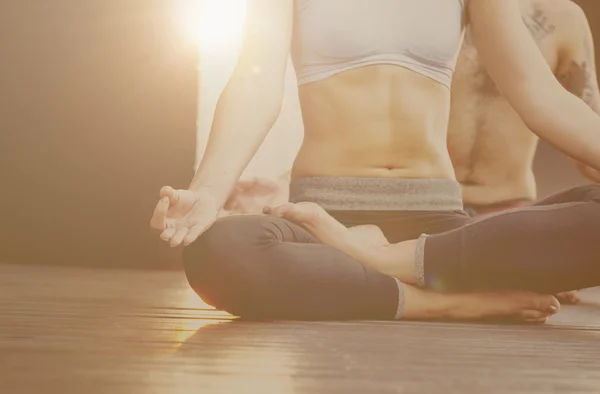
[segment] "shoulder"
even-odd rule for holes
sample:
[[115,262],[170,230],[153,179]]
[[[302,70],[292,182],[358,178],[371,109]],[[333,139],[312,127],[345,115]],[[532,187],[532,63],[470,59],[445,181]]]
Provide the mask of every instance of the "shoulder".
[[573,52],[578,53],[593,44],[592,34],[586,14],[580,6],[571,0],[534,0],[545,10],[555,27],[560,53],[564,56],[568,57]]
[[555,11],[555,13],[562,16],[566,18],[570,21],[587,21],[586,15],[584,11],[578,4],[571,0],[547,0],[545,1],[539,1],[542,3],[547,3],[548,6]]
[[530,0],[535,7],[545,12],[552,20],[560,30],[566,33],[582,32],[588,25],[588,19],[583,9],[576,3],[570,0]]

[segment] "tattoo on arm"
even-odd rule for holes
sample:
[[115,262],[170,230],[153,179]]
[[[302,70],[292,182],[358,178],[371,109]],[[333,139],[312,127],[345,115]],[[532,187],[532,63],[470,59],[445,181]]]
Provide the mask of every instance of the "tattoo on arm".
[[548,18],[542,9],[538,5],[530,15],[523,17],[523,21],[529,30],[533,38],[538,42],[555,31],[556,27],[548,19]]
[[591,106],[594,104],[594,84],[597,83],[592,76],[588,62],[584,61],[579,63],[575,61],[571,61],[570,64],[561,70],[557,77],[565,89],[580,98],[587,104]]
[[562,51],[563,55],[556,73],[556,77],[566,90],[581,99],[596,112],[600,114],[600,95],[596,72],[594,41],[585,15],[582,15],[576,27],[572,26],[570,34],[571,39],[564,43],[565,47]]

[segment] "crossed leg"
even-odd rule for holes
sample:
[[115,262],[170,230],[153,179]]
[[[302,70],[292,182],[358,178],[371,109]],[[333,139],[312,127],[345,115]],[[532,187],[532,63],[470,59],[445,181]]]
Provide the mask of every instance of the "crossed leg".
[[[356,259],[340,250],[322,243],[307,230],[285,219],[261,215],[245,215],[220,219],[194,243],[184,249],[185,270],[190,284],[207,303],[236,315],[253,319],[333,320],[361,319],[380,320],[399,318],[406,319],[471,319],[489,317],[517,317],[527,321],[541,322],[556,312],[560,306],[553,296],[523,291],[484,291],[476,293],[464,293],[445,294],[402,283],[395,278],[363,265]],[[349,231],[374,245],[385,241],[368,227]]]
[[343,226],[317,205],[312,203],[286,204],[271,210],[270,214],[288,219],[305,227],[322,242],[346,253],[362,263],[408,283],[417,283],[442,290],[463,291],[508,290],[525,290],[543,293],[561,292],[600,284],[600,250],[597,246],[597,238],[600,233],[600,186],[593,185],[575,188],[553,196],[531,207],[502,212],[473,222],[454,230],[431,236],[427,243],[416,240],[390,245],[374,245]]

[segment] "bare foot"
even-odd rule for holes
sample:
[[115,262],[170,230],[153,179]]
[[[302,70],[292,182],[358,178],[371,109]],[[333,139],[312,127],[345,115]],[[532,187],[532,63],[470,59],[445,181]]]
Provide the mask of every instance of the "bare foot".
[[[405,319],[438,319],[443,318],[469,320],[496,317],[517,317],[525,321],[539,323],[544,322],[552,315],[558,312],[560,305],[554,296],[523,292],[471,293],[463,294],[438,293],[405,284],[404,288],[405,292],[405,309],[403,315]],[[369,254],[364,252],[371,247],[390,245],[379,228],[375,226],[361,226],[348,229],[336,220],[317,204],[308,202],[294,204],[288,203],[275,208],[266,208],[264,212],[271,215],[284,218],[304,227],[323,243],[343,251],[361,262],[371,265],[368,260]]]
[[322,243],[342,251],[363,264],[383,273],[397,278],[406,283],[415,284],[417,280],[416,266],[414,260],[415,256],[416,240],[405,241],[395,244],[390,244],[380,229],[373,225],[366,225],[348,228],[336,220],[317,204],[308,202],[296,203],[288,203],[275,208],[266,208],[264,212],[271,215],[284,218],[302,226],[312,233]]
[[556,296],[561,303],[568,305],[575,305],[580,303],[581,301],[578,291],[568,291],[570,292],[565,292],[557,294]]
[[320,241],[325,244],[342,251],[362,262],[366,263],[364,254],[371,246],[381,246],[388,243],[380,229],[375,226],[360,226],[349,229],[335,219],[317,204],[310,202],[302,202],[300,203],[287,203],[274,208],[265,208],[264,213],[289,220],[305,228],[309,231]]
[[389,245],[389,242],[385,236],[380,228],[374,225],[358,225],[360,226],[349,227],[348,229],[353,237],[357,239],[361,239],[366,245],[375,246],[373,247]]
[[527,292],[513,292],[475,293],[461,294],[437,293],[408,285],[404,285],[405,303],[404,319],[436,319],[443,318],[459,320],[471,320],[488,318],[515,317],[527,322],[538,323],[545,323],[549,317],[557,313],[560,308],[560,304],[556,298],[550,295],[543,295]]

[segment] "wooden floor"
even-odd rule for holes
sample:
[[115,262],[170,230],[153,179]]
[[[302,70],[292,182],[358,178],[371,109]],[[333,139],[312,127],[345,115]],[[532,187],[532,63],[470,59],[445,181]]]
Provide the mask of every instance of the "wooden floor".
[[233,321],[228,315],[209,309],[190,291],[181,272],[148,272],[12,266],[0,264],[0,393],[88,394],[275,393],[399,393],[489,394],[524,393],[600,393],[600,290],[584,293],[589,305],[566,308],[547,326],[521,326],[441,323],[367,322],[345,323],[245,323]]

